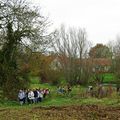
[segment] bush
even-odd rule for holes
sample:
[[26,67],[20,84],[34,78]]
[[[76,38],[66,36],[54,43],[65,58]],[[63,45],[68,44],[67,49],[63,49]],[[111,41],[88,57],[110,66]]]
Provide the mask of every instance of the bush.
[[47,78],[50,82],[51,83],[54,85],[58,85],[60,82],[61,73],[59,71],[51,70],[47,73]]

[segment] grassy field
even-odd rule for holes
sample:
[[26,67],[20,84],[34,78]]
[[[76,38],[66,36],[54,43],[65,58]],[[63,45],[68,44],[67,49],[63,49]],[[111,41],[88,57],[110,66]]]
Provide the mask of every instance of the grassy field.
[[[25,107],[28,106],[26,107],[35,106],[44,106],[42,107],[47,106],[47,107],[52,106],[61,106],[78,105],[99,105],[114,106],[120,105],[119,100],[119,96],[114,93],[111,97],[108,98],[108,97],[100,99],[96,98],[94,98],[87,96],[87,97],[85,96],[86,90],[88,88],[81,86],[76,86],[72,87],[72,92],[69,94],[58,94],[57,91],[57,86],[54,86],[48,83],[40,84],[39,78],[35,77],[31,79],[31,83],[30,88],[32,89],[39,88],[43,89],[41,88],[49,88],[50,90],[50,94],[40,103],[36,105],[36,104],[31,105],[29,106],[30,105],[25,105]],[[18,107],[20,106],[18,101],[12,101],[4,100],[0,100],[0,107]]]
[[104,76],[104,83],[115,83],[116,81],[115,82],[116,79],[114,74],[112,73],[106,73],[102,76]]
[[[42,103],[38,104],[39,107],[39,105],[42,106],[56,106],[73,105],[90,104],[97,104],[110,105],[119,104],[118,101],[118,96],[115,94],[113,94],[110,98],[96,99],[98,98],[85,97],[84,94],[85,93],[87,88],[82,86],[76,86],[72,87],[72,91],[69,95],[65,94],[58,94],[57,91],[57,86],[54,86],[48,83],[40,84],[39,78],[37,77],[32,77],[31,79],[31,83],[30,87],[31,89],[40,88],[49,88],[50,90],[50,94],[45,100],[44,99]],[[0,100],[0,105],[1,107],[4,106],[2,107],[6,106],[4,107],[13,106],[19,106],[19,103],[15,101]],[[106,82],[107,80],[111,80],[113,79],[113,75],[111,74],[105,74]]]
[[72,88],[72,92],[69,94],[58,94],[57,91],[57,87],[47,83],[45,84],[40,84],[39,79],[37,78],[32,78],[31,80],[31,84],[30,88],[34,89],[35,88],[49,88],[51,92],[50,93],[43,101],[37,104],[33,104],[20,106],[18,101],[12,101],[4,100],[0,100],[0,120],[100,120],[119,120],[120,118],[120,96],[119,96],[115,93],[111,94],[113,95],[109,97],[105,97],[100,99],[88,96],[87,97],[82,93],[85,93],[86,89],[86,87],[80,86],[75,86]]
[[26,105],[21,106],[17,103],[19,102],[4,101],[1,105],[0,103],[0,120],[119,120],[120,118],[120,102],[115,98],[105,98],[101,99],[91,98],[81,98],[78,96],[71,97],[58,95],[57,96],[53,95],[54,96],[50,95],[42,102],[38,104]]
[[[120,106],[119,100],[119,96],[118,96],[115,94],[114,94],[109,98],[103,98],[101,99],[88,97],[84,97],[83,92],[84,94],[87,88],[82,86],[74,86],[72,89],[72,91],[70,95],[67,95],[57,94],[57,86],[55,86],[45,83],[47,84],[40,84],[39,78],[33,78],[31,79],[31,83],[32,83],[30,87],[33,88],[49,88],[51,92],[51,94],[41,103],[36,106],[48,106],[46,107],[53,106],[63,106],[80,105],[95,105],[112,106]],[[113,81],[115,78],[115,76],[114,75],[110,73],[111,74],[106,73],[105,75],[104,73],[104,82],[108,83],[109,82]]]

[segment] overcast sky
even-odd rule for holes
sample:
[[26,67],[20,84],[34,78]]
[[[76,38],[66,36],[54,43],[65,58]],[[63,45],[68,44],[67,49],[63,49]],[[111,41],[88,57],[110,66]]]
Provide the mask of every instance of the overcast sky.
[[53,28],[59,27],[60,25],[64,23],[65,25],[70,26],[85,28],[88,35],[88,40],[92,41],[94,44],[99,43],[106,43],[110,40],[115,40],[117,35],[120,34],[120,0],[33,0],[32,2],[36,3],[36,4],[41,6],[42,10],[45,15],[49,15],[49,17],[53,24]]

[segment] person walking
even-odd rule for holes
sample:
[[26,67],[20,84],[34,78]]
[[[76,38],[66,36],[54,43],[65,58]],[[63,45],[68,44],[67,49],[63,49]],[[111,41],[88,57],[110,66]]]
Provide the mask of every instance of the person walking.
[[19,90],[18,96],[20,104],[21,105],[23,105],[25,96],[25,94],[23,90]]
[[28,93],[28,97],[31,104],[35,103],[34,102],[34,98],[35,100],[34,95],[34,93],[31,89]]

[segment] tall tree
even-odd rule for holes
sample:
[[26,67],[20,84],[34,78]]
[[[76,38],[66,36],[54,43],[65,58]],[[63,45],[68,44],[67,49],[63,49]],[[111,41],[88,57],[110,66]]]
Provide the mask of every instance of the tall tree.
[[[20,71],[19,64],[18,66],[17,58],[19,57],[19,53],[21,52],[19,49],[20,47],[21,49],[22,45],[27,46],[34,43],[35,44],[43,44],[43,42],[47,43],[47,40],[45,39],[46,35],[44,34],[46,30],[47,24],[46,18],[45,17],[41,15],[40,11],[35,7],[33,7],[23,0],[4,0],[0,1],[0,36],[3,36],[1,37],[0,38],[0,80],[1,86],[3,90],[4,96],[9,98],[11,99],[15,98],[17,90],[23,87],[27,87],[28,83],[26,74],[28,73],[24,71],[25,72]],[[22,51],[23,54],[25,51]],[[26,85],[25,83],[26,81]]]
[[111,57],[111,53],[109,48],[105,45],[101,44],[96,44],[95,46],[91,48],[89,52],[89,56],[93,58],[110,58]]
[[59,58],[64,74],[65,78],[70,84],[74,84],[81,83],[83,80],[83,62],[83,57],[84,59],[87,55],[88,47],[88,42],[86,38],[86,34],[85,30],[80,28],[78,29],[72,28],[68,28],[70,29],[66,30],[63,24],[60,29],[61,30],[58,30],[56,35],[55,38],[55,43],[53,44],[54,48],[58,54]]
[[117,82],[120,86],[120,37],[118,37],[116,41],[114,46],[113,47],[113,51],[114,55],[112,61],[113,59],[113,71],[117,79]]

